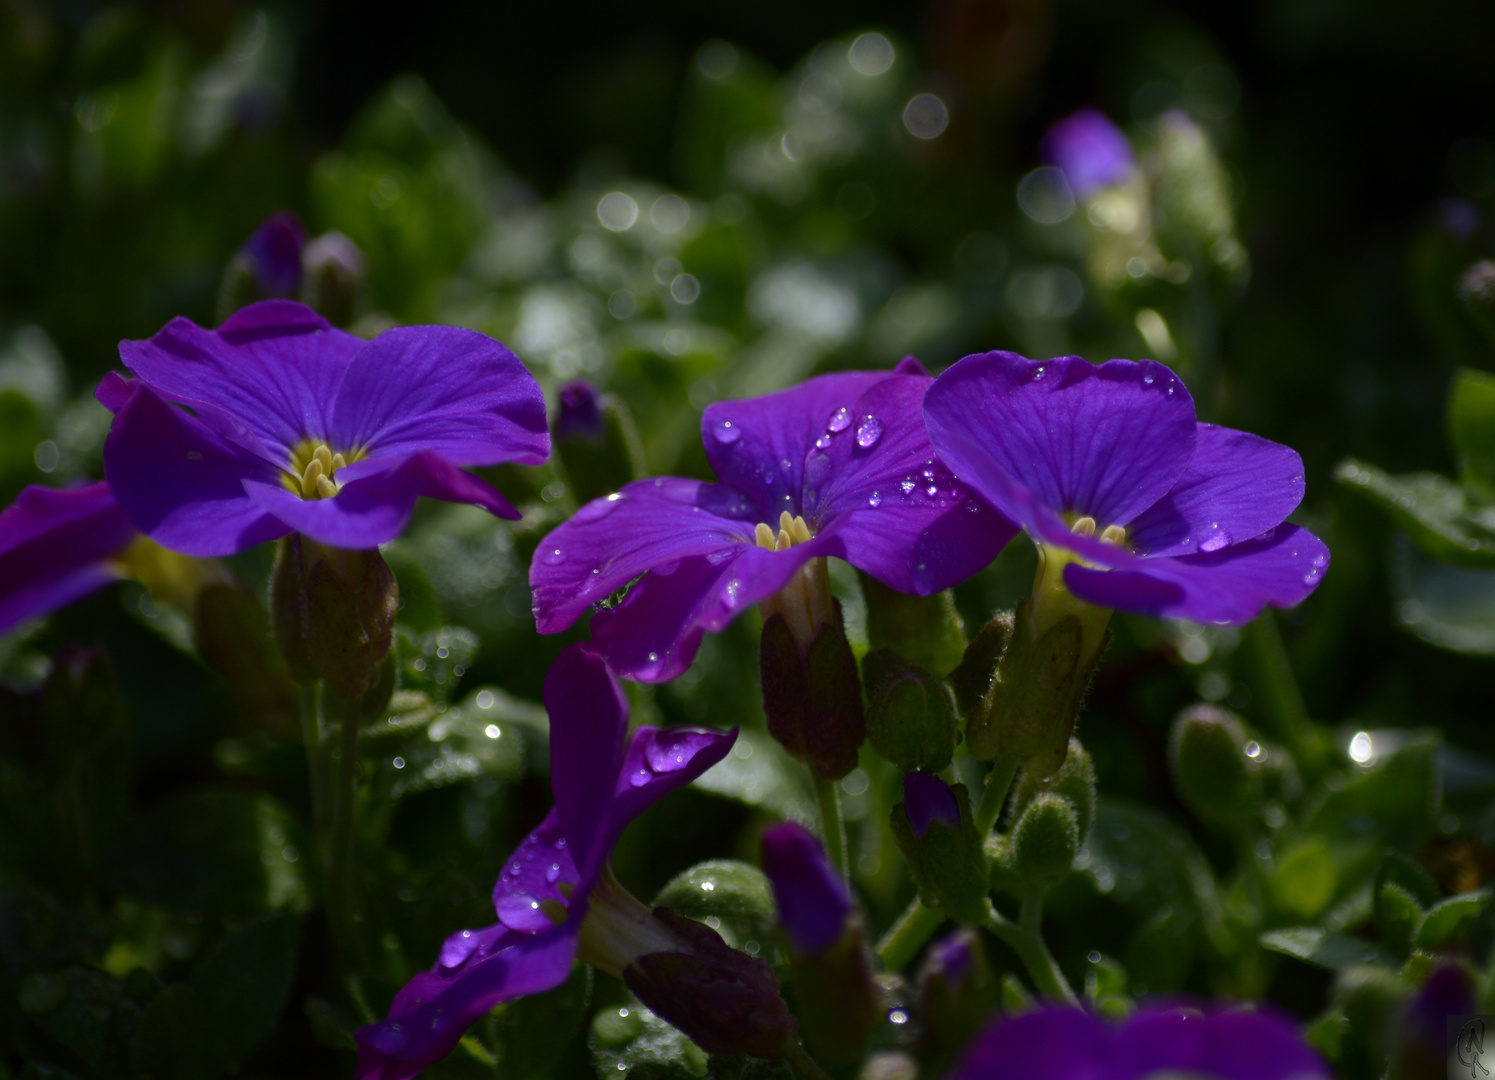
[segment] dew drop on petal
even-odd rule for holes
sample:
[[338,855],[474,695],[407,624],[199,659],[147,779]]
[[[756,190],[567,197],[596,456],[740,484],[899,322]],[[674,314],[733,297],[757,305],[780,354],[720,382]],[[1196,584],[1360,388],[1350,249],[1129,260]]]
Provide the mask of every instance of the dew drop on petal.
[[851,411],[847,406],[841,406],[833,413],[827,423],[827,430],[832,433],[838,433],[845,430],[851,424]]
[[608,496],[593,500],[580,508],[573,516],[572,520],[581,523],[593,522],[607,516],[615,510],[625,497],[622,493],[616,492]]
[[883,497],[879,491],[873,491],[868,498],[868,505],[873,508],[879,507],[883,501]]
[[653,777],[653,773],[649,770],[645,768],[640,768],[634,772],[630,778],[630,783],[635,787],[641,787],[649,783]]
[[1155,375],[1148,373],[1143,376],[1143,384],[1151,386],[1155,380]]
[[832,441],[831,437],[827,434],[822,434],[815,442],[815,447],[821,449],[826,449],[831,445]]
[[934,498],[938,493],[938,489],[937,485],[931,484],[924,490],[927,497]]
[[1219,551],[1231,543],[1231,537],[1228,531],[1219,528],[1216,524],[1200,539],[1199,550],[1208,553]]
[[718,444],[727,445],[735,444],[741,438],[742,432],[741,428],[729,420],[723,420],[715,423],[712,433]]
[[968,501],[965,506],[966,512],[972,515],[978,514],[980,511],[980,505],[974,501]]
[[883,432],[883,423],[871,414],[863,417],[856,430],[855,439],[858,446],[864,449],[869,449],[877,443]]
[[559,862],[554,862],[547,870],[545,876],[547,883],[554,884],[559,878],[561,870]]
[[1042,365],[1034,371],[1033,379],[1035,382],[1040,381],[1045,377],[1046,370]]
[[379,1054],[392,1055],[405,1051],[410,1039],[400,1023],[388,1023],[383,1025],[377,1025],[369,1040],[369,1047]]
[[557,565],[563,562],[565,557],[561,548],[555,547],[544,554],[541,561],[547,565]]
[[723,602],[729,608],[735,607],[738,601],[738,597],[741,587],[741,582],[737,579],[733,579],[726,584],[723,588],[720,595]]
[[1327,557],[1321,553],[1316,555],[1311,562],[1312,567],[1319,569],[1321,569],[1327,565]]
[[911,478],[905,478],[900,484],[900,488],[905,495],[911,494],[916,486],[916,482]]

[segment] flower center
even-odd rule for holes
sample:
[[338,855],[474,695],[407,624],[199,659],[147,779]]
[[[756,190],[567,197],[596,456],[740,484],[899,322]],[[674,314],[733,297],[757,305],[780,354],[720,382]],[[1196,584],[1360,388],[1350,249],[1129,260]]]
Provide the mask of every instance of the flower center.
[[755,544],[770,551],[779,551],[786,550],[794,544],[807,542],[813,537],[802,515],[791,516],[787,510],[781,513],[777,537],[769,524],[761,522],[755,526]]
[[282,480],[287,489],[305,499],[318,499],[334,497],[341,487],[335,479],[335,473],[351,462],[359,460],[363,455],[360,451],[352,451],[350,457],[341,452],[334,452],[324,440],[305,439],[293,449],[289,465],[285,471]]
[[624,970],[639,957],[655,953],[680,951],[687,947],[652,915],[651,911],[618,882],[609,867],[604,869],[588,899],[588,908],[580,929],[577,954],[583,961],[620,979]]
[[[816,557],[807,561],[778,594],[760,602],[760,610],[765,621],[776,614],[784,617],[794,638],[802,648],[807,648],[823,625],[835,623],[835,614],[825,557]],[[781,514],[777,536],[769,524],[760,522],[755,529],[755,544],[769,551],[781,551],[812,540],[811,531],[802,516],[792,516],[784,510]]]
[[[1032,624],[1035,635],[1040,636],[1058,621],[1068,615],[1078,616],[1084,629],[1084,661],[1099,646],[1111,609],[1097,608],[1075,597],[1063,582],[1064,567],[1072,562],[1085,566],[1090,565],[1081,557],[1066,549],[1054,545],[1038,543],[1038,562],[1032,593]],[[1124,548],[1126,541],[1126,529],[1113,523],[1099,533],[1101,542]],[[1071,523],[1071,533],[1092,538],[1096,535],[1096,523],[1093,517],[1081,516]]]

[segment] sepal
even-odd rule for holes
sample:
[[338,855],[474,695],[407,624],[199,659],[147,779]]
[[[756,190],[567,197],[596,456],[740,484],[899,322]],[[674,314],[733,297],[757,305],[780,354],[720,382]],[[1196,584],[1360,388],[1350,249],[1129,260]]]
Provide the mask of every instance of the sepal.
[[[894,807],[891,817],[892,830],[924,903],[968,925],[979,924],[985,917],[988,886],[988,870],[981,840],[972,817],[969,797],[963,784],[948,789],[938,778],[925,774],[910,773],[905,782],[905,800]],[[932,789],[936,784],[952,802],[956,817],[952,823],[947,809],[942,809],[932,792],[921,791],[927,785]]]
[[875,649],[863,658],[862,669],[869,702],[866,715],[867,737],[876,751],[902,771],[921,770],[936,772],[950,765],[959,736],[958,723],[949,689],[922,668],[906,663],[899,654],[889,649]]
[[774,614],[765,619],[760,644],[760,666],[764,704],[770,733],[793,756],[808,763],[825,780],[841,779],[857,767],[858,750],[865,737],[866,727],[856,661],[843,630],[840,607],[836,602],[834,623],[823,623],[803,652],[783,614]]

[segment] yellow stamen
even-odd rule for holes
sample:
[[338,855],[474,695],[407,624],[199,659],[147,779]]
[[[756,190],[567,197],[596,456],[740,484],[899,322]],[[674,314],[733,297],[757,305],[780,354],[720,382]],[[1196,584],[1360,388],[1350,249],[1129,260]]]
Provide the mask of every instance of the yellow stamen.
[[1124,527],[1117,525],[1110,525],[1105,528],[1100,537],[1101,542],[1118,546],[1124,546],[1126,541],[1126,531]]
[[356,448],[347,452],[334,452],[328,444],[321,440],[305,439],[292,449],[289,463],[283,477],[284,484],[290,491],[306,499],[331,498],[341,489],[335,473],[363,457],[363,453]]
[[301,479],[301,493],[308,498],[318,491],[318,481],[324,479],[326,468],[321,458],[314,457],[306,467]]
[[334,473],[338,470],[346,466],[347,462],[345,456],[340,452],[331,455],[330,464],[328,469],[329,473]]
[[760,522],[755,526],[755,545],[770,551],[776,550],[773,530],[768,524]]
[[1077,535],[1089,537],[1094,535],[1096,530],[1096,523],[1094,518],[1089,516],[1084,516],[1077,519],[1072,526],[1072,533]]
[[330,498],[337,494],[338,488],[334,483],[325,476],[319,476],[316,479],[316,487],[318,495],[324,498]]
[[332,470],[332,461],[331,452],[325,444],[317,446],[313,453],[313,458],[321,463],[324,471],[330,473]]

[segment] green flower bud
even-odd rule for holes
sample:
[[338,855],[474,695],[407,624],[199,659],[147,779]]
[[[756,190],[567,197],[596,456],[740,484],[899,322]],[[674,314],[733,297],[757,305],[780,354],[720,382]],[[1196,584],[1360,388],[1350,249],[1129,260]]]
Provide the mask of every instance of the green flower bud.
[[949,677],[960,715],[966,718],[980,707],[991,688],[998,663],[1006,649],[1014,626],[1015,617],[1013,612],[1003,612],[996,615],[978,634],[966,648],[961,662]]
[[803,1040],[813,1057],[828,1067],[840,1069],[862,1060],[871,1036],[883,1015],[882,990],[874,976],[868,956],[864,931],[859,919],[854,917],[845,936],[824,951],[810,956],[790,949],[788,984]]
[[867,630],[869,643],[874,648],[891,648],[909,662],[942,677],[957,667],[967,646],[963,623],[954,605],[953,595],[948,591],[923,597],[906,594],[890,588],[859,570],[858,575],[867,608]]
[[1250,740],[1236,717],[1212,705],[1199,705],[1183,711],[1174,722],[1169,745],[1169,760],[1176,790],[1185,804],[1207,826],[1236,833],[1249,827],[1261,802],[1261,781],[1257,759],[1262,753],[1260,745]]
[[772,891],[766,875],[756,867],[738,860],[718,859],[701,863],[680,874],[664,886],[654,900],[655,906],[667,907],[688,918],[703,920],[712,916],[733,920],[746,920],[765,928],[772,927],[776,920],[776,910]]
[[1026,887],[1044,887],[1056,883],[1071,870],[1080,845],[1078,818],[1074,805],[1058,794],[1046,792],[1037,795],[1022,813],[1011,833],[1011,866],[1016,875]]
[[1172,257],[1203,258],[1205,267],[1232,286],[1243,283],[1250,269],[1246,251],[1235,237],[1228,176],[1206,134],[1183,113],[1175,110],[1163,115],[1154,126],[1143,161],[1152,185],[1156,234],[1163,252]]
[[1012,818],[1016,820],[1036,796],[1044,792],[1052,792],[1068,800],[1075,809],[1080,845],[1084,843],[1095,817],[1098,798],[1094,765],[1090,756],[1077,739],[1070,738],[1064,763],[1057,772],[1044,779],[1025,771],[1019,780],[1013,798]]
[[950,764],[958,737],[958,724],[949,690],[922,668],[903,663],[897,653],[879,648],[867,654],[863,661],[863,675],[869,702],[867,713],[867,736],[878,753],[903,771],[920,770],[937,772]]
[[803,651],[784,614],[775,613],[765,618],[760,644],[760,676],[769,732],[794,757],[808,762],[823,779],[840,779],[855,769],[866,729],[856,661],[844,632],[839,603],[834,601],[834,622],[822,623]]
[[986,956],[979,931],[963,928],[934,943],[926,952],[917,976],[917,990],[923,1029],[918,1045],[919,1056],[926,1075],[939,1076],[946,1073],[959,1051],[996,1008],[1000,991]]
[[963,784],[950,788],[932,774],[913,772],[905,778],[905,799],[894,807],[890,820],[895,839],[904,855],[923,902],[966,924],[978,924],[985,918],[988,887],[988,870],[981,839],[974,824],[968,794]]
[[358,294],[365,275],[364,255],[354,242],[341,232],[330,231],[310,241],[302,251],[303,276],[301,288],[304,301],[335,326],[347,327],[353,320]]

